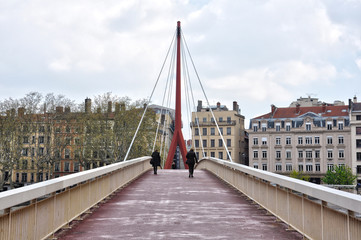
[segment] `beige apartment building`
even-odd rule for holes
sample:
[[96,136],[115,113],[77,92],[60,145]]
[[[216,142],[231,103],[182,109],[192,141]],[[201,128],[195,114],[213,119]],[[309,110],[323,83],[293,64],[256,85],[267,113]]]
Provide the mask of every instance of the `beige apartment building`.
[[357,102],[357,98],[355,97],[354,96],[353,101],[349,100],[350,116],[351,138],[351,147],[352,151],[351,155],[352,167],[353,173],[357,175],[357,179],[358,183],[361,183],[361,103]]
[[271,112],[250,120],[249,138],[250,144],[250,166],[256,168],[287,175],[293,170],[301,171],[310,176],[312,182],[320,183],[320,179],[324,176],[328,169],[332,169],[334,165],[343,166],[343,165],[352,166],[351,153],[351,145],[349,107],[348,105],[334,104],[312,104],[307,106],[301,106],[302,100],[291,107],[279,108],[273,105],[271,107]]
[[[203,107],[202,105],[202,101],[198,101],[197,111],[192,113],[192,121],[191,123],[193,146],[198,157],[207,156],[228,160],[230,155],[233,162],[246,164],[248,157],[248,140],[246,136],[244,125],[244,116],[240,114],[239,106],[235,100],[233,103],[233,109],[229,110],[225,105],[221,105],[218,101],[217,106]],[[213,110],[214,118],[211,112],[210,108]],[[217,127],[216,122],[218,123],[219,131]],[[227,154],[226,147],[227,147],[229,154]],[[223,140],[221,136],[221,135],[223,135]]]

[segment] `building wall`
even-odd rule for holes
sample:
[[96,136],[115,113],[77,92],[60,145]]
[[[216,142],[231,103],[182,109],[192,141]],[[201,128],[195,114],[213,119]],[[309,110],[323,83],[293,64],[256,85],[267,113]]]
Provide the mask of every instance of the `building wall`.
[[[242,153],[244,156],[245,150],[244,116],[240,115],[237,110],[229,110],[225,108],[220,108],[218,105],[218,108],[213,109],[213,112],[218,124],[220,131],[223,131],[224,143],[211,113],[208,108],[198,108],[199,111],[192,113],[192,124],[191,122],[193,147],[195,148],[195,152],[200,156],[203,156],[202,146],[205,142],[204,151],[205,156],[211,156],[223,159],[229,159],[226,149],[224,145],[228,145],[227,147],[233,161],[237,163],[242,163]],[[214,145],[211,145],[213,141]]]
[[[353,110],[351,106],[350,117],[350,121],[351,131],[350,136],[351,138],[350,143],[352,150],[351,152],[352,170],[355,175],[357,175],[357,179],[361,184],[361,146],[357,144],[357,142],[361,142],[361,110],[357,109]],[[354,99],[354,103],[359,105],[360,107],[361,103],[357,103],[357,99]]]

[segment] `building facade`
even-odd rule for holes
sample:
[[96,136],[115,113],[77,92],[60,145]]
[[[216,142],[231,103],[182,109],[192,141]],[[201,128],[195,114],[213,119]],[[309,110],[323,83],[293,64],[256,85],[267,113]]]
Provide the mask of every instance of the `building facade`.
[[349,100],[350,117],[351,137],[351,142],[352,154],[351,152],[352,169],[354,174],[357,175],[357,179],[358,183],[361,183],[361,103],[357,102],[357,98],[355,97],[354,96],[353,101]]
[[[239,105],[234,101],[232,110],[228,110],[227,106],[221,105],[218,101],[217,106],[211,106],[214,116],[214,118],[209,107],[202,107],[202,101],[198,101],[197,111],[192,113],[192,120],[191,125],[193,146],[198,157],[206,156],[230,160],[229,155],[232,157],[233,162],[246,164],[248,154],[246,133],[244,127],[244,116],[240,114]],[[228,155],[225,146],[227,146],[229,154]],[[216,122],[218,123],[219,131],[217,127]],[[221,136],[221,135],[223,135],[223,140]]]
[[324,104],[315,106],[308,106],[304,107],[298,102],[295,107],[278,108],[272,104],[271,108],[271,112],[250,120],[249,138],[250,144],[250,166],[253,167],[281,174],[288,175],[294,170],[301,171],[310,176],[312,182],[320,183],[320,179],[324,176],[328,169],[332,169],[334,165],[342,166],[346,165],[350,167],[352,163],[351,156],[351,145],[349,107],[345,105]]

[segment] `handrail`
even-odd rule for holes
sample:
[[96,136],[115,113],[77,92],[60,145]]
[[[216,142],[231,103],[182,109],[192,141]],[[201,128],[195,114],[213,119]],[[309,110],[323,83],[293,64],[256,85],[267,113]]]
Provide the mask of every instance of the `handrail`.
[[258,169],[253,168],[245,165],[234,163],[216,158],[208,157],[200,160],[200,162],[205,160],[209,160],[228,167],[232,169],[240,171],[258,178],[269,182],[309,196],[338,206],[352,211],[354,212],[361,213],[361,195],[345,192],[324,186],[293,178]]
[[137,162],[145,161],[150,159],[150,157],[143,157],[134,159],[113,164],[89,170],[76,173],[53,179],[14,189],[0,193],[0,210],[6,209],[41,197],[55,192],[82,182],[87,181],[112,172],[121,168],[123,168],[133,164]]

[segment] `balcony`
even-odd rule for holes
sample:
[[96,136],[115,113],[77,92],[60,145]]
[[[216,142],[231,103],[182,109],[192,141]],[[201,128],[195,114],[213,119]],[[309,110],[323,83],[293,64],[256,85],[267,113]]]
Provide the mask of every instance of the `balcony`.
[[[233,120],[229,121],[221,121],[217,122],[218,124],[218,126],[235,126],[236,124],[236,120]],[[206,122],[199,122],[199,127],[210,126],[216,126],[216,123],[213,121],[208,121]],[[190,127],[198,127],[198,126],[197,122],[191,122],[190,125]]]

